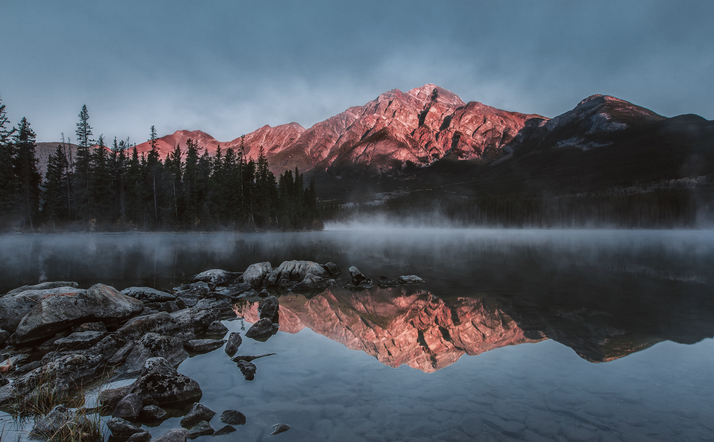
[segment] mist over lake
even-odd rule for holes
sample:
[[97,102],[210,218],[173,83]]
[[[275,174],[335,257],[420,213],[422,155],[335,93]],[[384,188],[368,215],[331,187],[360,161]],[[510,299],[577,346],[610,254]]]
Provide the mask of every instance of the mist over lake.
[[[99,282],[119,288],[146,286],[168,291],[190,281],[191,276],[213,267],[242,273],[250,264],[268,261],[274,268],[287,259],[335,263],[343,272],[332,287],[307,293],[279,291],[280,329],[265,342],[244,338],[243,354],[277,354],[254,361],[258,371],[253,381],[247,381],[221,349],[191,357],[179,366],[179,371],[196,380],[205,392],[201,403],[215,410],[240,409],[249,421],[236,432],[247,440],[261,440],[270,426],[281,421],[290,424],[289,440],[625,440],[695,440],[711,433],[707,410],[714,406],[714,394],[710,391],[714,325],[714,304],[711,295],[714,284],[714,233],[707,230],[644,230],[450,229],[378,224],[330,225],[322,232],[278,233],[129,233],[115,234],[5,235],[0,238],[0,259],[3,263],[0,293],[25,284],[59,280],[77,281],[83,288]],[[352,265],[370,278],[418,275],[425,283],[359,290],[345,288]],[[235,320],[223,320],[229,330],[243,333],[258,320],[258,299],[246,298],[234,302]],[[156,437],[178,426],[178,416],[146,429]]]

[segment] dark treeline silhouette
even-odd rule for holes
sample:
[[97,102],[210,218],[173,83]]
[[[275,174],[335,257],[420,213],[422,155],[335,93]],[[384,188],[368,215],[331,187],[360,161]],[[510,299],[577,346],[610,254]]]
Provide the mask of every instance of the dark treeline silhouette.
[[150,136],[151,150],[144,156],[127,140],[116,140],[108,147],[103,136],[94,141],[86,105],[80,112],[76,132],[78,146],[74,157],[63,142],[49,158],[44,181],[38,168],[35,135],[25,117],[15,128],[9,128],[4,105],[0,101],[0,228],[34,229],[43,225],[47,231],[59,228],[117,230],[137,229],[146,230],[252,230],[256,229],[287,230],[321,229],[322,225],[316,204],[315,186],[313,181],[306,187],[301,172],[287,170],[277,178],[269,169],[262,147],[257,161],[245,157],[244,150],[219,149],[212,157],[193,140],[187,140],[184,155],[179,144],[162,160],[157,149],[157,133],[152,125]]

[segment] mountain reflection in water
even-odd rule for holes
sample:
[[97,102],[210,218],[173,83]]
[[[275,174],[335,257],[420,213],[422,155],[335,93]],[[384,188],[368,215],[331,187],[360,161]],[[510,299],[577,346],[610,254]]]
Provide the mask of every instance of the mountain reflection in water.
[[[346,289],[331,287],[316,295],[288,294],[281,296],[279,313],[280,331],[294,334],[306,327],[351,349],[363,351],[391,367],[406,365],[424,372],[433,372],[452,364],[465,354],[473,356],[505,346],[537,342],[550,338],[571,347],[580,357],[591,362],[607,362],[647,348],[665,339],[688,342],[695,342],[714,335],[713,309],[698,310],[685,330],[680,330],[675,321],[657,322],[665,319],[652,316],[622,323],[611,313],[583,308],[573,311],[540,309],[508,303],[483,294],[471,297],[458,297],[448,302],[428,291],[411,288],[377,288],[354,292]],[[255,323],[259,318],[258,303],[242,300],[234,308],[238,316]],[[657,325],[654,329],[643,324]]]

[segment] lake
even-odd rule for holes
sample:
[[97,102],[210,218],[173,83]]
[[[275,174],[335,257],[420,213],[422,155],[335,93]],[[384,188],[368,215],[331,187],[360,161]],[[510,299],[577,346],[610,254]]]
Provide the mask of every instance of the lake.
[[[237,409],[247,416],[247,423],[231,435],[199,438],[195,440],[385,441],[633,441],[714,440],[714,340],[714,231],[550,230],[389,228],[377,224],[345,229],[336,226],[322,232],[245,234],[218,233],[7,235],[0,237],[0,294],[21,285],[54,280],[78,281],[83,288],[100,281],[120,289],[137,285],[168,289],[187,282],[192,275],[212,267],[241,272],[251,263],[269,261],[274,266],[291,259],[336,263],[343,272],[336,285],[318,293],[280,293],[280,331],[265,342],[244,338],[239,354],[277,353],[254,361],[258,369],[254,381],[247,381],[222,349],[187,359],[178,370],[199,382],[204,393],[201,402],[214,410]],[[371,278],[416,274],[426,281],[422,284],[354,291],[344,288],[351,264]],[[241,300],[235,306],[236,318],[223,321],[231,331],[246,331],[258,317],[254,300]],[[180,424],[178,416],[149,429],[155,437]],[[291,430],[271,437],[272,424],[288,423]],[[23,429],[13,428],[9,415],[1,416],[11,437]],[[211,423],[220,429],[217,417]]]

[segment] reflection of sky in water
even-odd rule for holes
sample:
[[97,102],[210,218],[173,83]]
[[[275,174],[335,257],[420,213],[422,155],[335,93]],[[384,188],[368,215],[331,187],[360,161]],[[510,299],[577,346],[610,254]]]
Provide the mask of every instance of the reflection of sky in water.
[[[283,439],[294,441],[326,441],[545,440],[662,441],[707,439],[714,430],[710,415],[714,402],[711,367],[714,362],[714,343],[710,338],[690,347],[666,342],[614,362],[595,364],[584,361],[566,347],[553,341],[506,347],[472,357],[464,356],[457,364],[429,374],[406,367],[395,369],[383,365],[364,353],[348,349],[307,329],[295,334],[279,333],[264,343],[245,338],[238,354],[252,355],[274,352],[278,355],[256,359],[257,373],[254,381],[245,381],[239,370],[221,350],[186,360],[179,370],[198,381],[205,393],[201,402],[219,413],[226,409],[236,409],[247,415],[248,423],[224,440],[263,440],[274,423],[287,423],[292,427]],[[151,430],[155,436],[179,424],[176,417]],[[240,330],[240,321],[226,322],[232,330]],[[213,425],[217,430],[221,425],[216,416]]]

